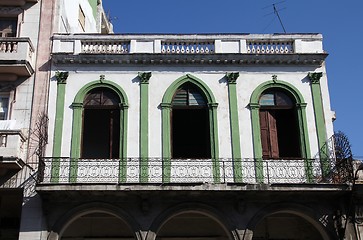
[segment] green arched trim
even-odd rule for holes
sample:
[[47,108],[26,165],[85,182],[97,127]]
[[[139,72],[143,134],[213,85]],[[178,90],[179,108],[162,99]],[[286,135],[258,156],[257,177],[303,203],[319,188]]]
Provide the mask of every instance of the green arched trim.
[[171,150],[170,125],[170,120],[171,104],[174,94],[180,86],[188,82],[193,84],[201,90],[206,98],[209,107],[210,135],[211,149],[211,153],[213,164],[213,174],[215,182],[220,182],[219,152],[218,143],[217,111],[217,104],[210,88],[201,80],[194,76],[190,74],[186,74],[176,80],[169,86],[164,95],[162,101],[160,105],[162,110],[162,154],[164,167],[163,182],[170,182]]
[[119,148],[120,156],[120,164],[119,181],[123,182],[126,181],[126,169],[127,147],[127,139],[128,101],[127,96],[123,89],[119,86],[113,82],[106,80],[98,80],[89,83],[80,89],[76,95],[72,104],[73,112],[72,132],[71,153],[72,162],[71,164],[70,179],[71,183],[76,181],[77,171],[77,160],[80,156],[80,151],[81,141],[83,101],[87,93],[92,90],[96,88],[107,88],[112,90],[119,96],[120,100],[120,144]]
[[291,94],[295,101],[296,105],[298,122],[299,126],[300,136],[300,146],[302,158],[305,159],[305,168],[308,182],[312,181],[312,174],[311,157],[309,140],[307,123],[306,112],[306,104],[303,97],[299,91],[299,90],[289,83],[279,80],[277,81],[268,81],[261,84],[254,90],[251,96],[250,100],[250,104],[252,124],[254,154],[256,161],[256,175],[257,181],[262,182],[264,177],[263,173],[262,158],[262,148],[260,132],[259,109],[259,98],[262,93],[266,90],[272,88],[278,88],[283,90]]

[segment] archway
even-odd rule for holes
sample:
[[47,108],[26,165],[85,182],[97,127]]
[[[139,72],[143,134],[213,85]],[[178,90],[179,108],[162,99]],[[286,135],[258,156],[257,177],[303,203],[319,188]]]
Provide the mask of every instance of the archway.
[[156,236],[156,240],[178,239],[183,240],[181,239],[197,240],[195,239],[214,240],[225,240],[230,239],[229,235],[226,229],[215,219],[207,214],[195,211],[189,211],[187,212],[183,212],[173,216],[166,221],[164,223],[157,232]]
[[98,239],[107,240],[122,239],[126,240],[131,239],[135,239],[135,235],[125,221],[114,215],[107,212],[101,211],[93,211],[78,216],[70,221],[67,225],[63,230],[60,236],[60,240],[90,239]]
[[258,223],[253,232],[252,240],[271,240],[275,239],[284,240],[303,240],[307,239],[312,240],[317,240],[326,239],[313,224],[306,219],[302,217],[292,213],[286,212],[281,212],[279,213],[275,213],[265,217]]

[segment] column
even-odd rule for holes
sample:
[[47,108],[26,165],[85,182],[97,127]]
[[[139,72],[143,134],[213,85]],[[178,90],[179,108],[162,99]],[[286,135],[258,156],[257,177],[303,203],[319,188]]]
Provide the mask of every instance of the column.
[[322,72],[316,72],[312,73],[309,73],[308,76],[310,80],[313,103],[315,118],[315,122],[318,141],[319,150],[319,154],[320,158],[323,176],[329,173],[330,169],[329,162],[329,152],[328,147],[326,143],[327,137],[325,121],[324,117],[322,97],[320,84],[320,80],[322,76]]
[[59,175],[60,161],[61,153],[62,137],[63,125],[64,109],[65,95],[66,81],[68,77],[69,73],[67,72],[61,72],[57,71],[55,75],[57,82],[57,88],[56,109],[55,124],[54,128],[53,149],[52,169],[51,174],[51,182],[59,182]]
[[238,114],[238,106],[237,97],[236,82],[239,76],[239,72],[233,72],[225,74],[228,81],[229,110],[230,116],[230,126],[232,145],[232,153],[234,173],[234,182],[242,182],[242,166],[241,159],[240,138],[240,134]]
[[139,178],[142,183],[148,182],[148,147],[149,143],[148,138],[148,120],[149,122],[148,115],[148,102],[149,96],[148,92],[149,80],[151,76],[151,72],[141,72],[137,75],[140,79],[140,149],[139,147],[140,153],[140,174]]

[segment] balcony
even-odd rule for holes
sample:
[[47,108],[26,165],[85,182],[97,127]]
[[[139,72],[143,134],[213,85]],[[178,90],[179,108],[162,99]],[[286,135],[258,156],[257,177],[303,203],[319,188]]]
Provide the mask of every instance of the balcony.
[[82,159],[60,158],[43,158],[39,167],[39,173],[40,185],[77,184],[175,184],[209,183],[214,184],[304,184],[330,183],[335,184],[349,182],[351,174],[345,171],[344,165],[335,166],[333,159],[325,160],[330,165],[331,170],[328,176],[322,176],[321,161],[318,159],[300,159],[296,160],[282,159],[265,160],[259,159],[239,159],[235,160],[231,159],[166,159],[157,158],[141,159],[137,158],[119,159]]
[[22,6],[26,4],[27,3],[36,3],[40,0],[2,0],[1,3],[1,5],[14,6]]
[[15,120],[2,120],[0,123],[0,158],[1,156],[0,164],[1,168],[5,169],[9,169],[18,170],[22,168],[24,164],[23,160],[25,156],[24,157],[25,151],[25,143],[26,139],[21,130],[14,129]]
[[14,38],[11,37],[7,38],[0,38],[0,81],[14,81],[18,79],[18,77],[27,77],[31,76],[34,72],[34,48],[29,38]]
[[322,47],[322,36],[318,34],[206,34],[155,35],[153,34],[135,35],[78,35],[58,34],[53,36],[53,61],[58,64],[122,64],[183,64],[187,63],[200,64],[282,64],[319,65],[323,62],[327,55]]

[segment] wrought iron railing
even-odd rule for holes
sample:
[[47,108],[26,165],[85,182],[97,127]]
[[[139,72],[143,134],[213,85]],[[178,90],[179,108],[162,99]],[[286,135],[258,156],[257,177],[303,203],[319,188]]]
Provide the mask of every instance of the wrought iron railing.
[[[40,162],[38,182],[42,184],[95,183],[111,184],[134,183],[194,183],[198,182],[221,183],[243,183],[250,184],[263,183],[267,184],[280,183],[293,183],[297,184],[302,183],[341,183],[347,179],[340,179],[337,174],[333,179],[331,176],[327,177],[322,175],[321,163],[319,159],[274,159],[270,160],[256,159],[172,159],[152,158],[142,159],[138,158],[116,159],[83,159],[61,158],[43,158]],[[328,160],[331,166],[334,164],[335,160]]]

